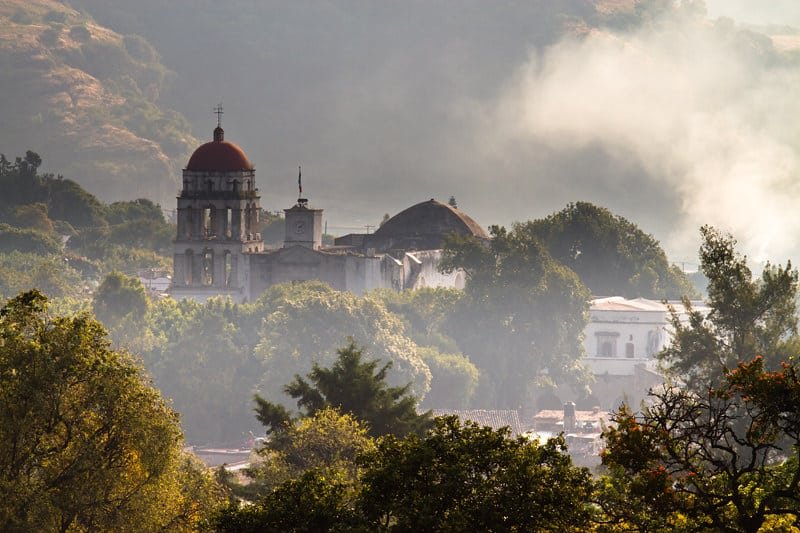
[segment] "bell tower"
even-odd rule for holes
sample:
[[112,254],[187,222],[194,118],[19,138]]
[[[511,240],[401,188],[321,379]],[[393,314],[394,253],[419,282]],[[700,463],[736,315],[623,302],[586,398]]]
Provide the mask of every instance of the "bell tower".
[[247,300],[249,274],[248,253],[263,252],[264,246],[259,232],[260,195],[255,182],[255,169],[241,148],[225,139],[221,123],[222,105],[214,109],[217,116],[217,126],[213,132],[213,140],[202,145],[195,150],[183,172],[183,186],[177,199],[177,233],[174,243],[174,271],[170,293],[177,298],[193,298],[201,301],[218,294],[228,294],[237,301]]

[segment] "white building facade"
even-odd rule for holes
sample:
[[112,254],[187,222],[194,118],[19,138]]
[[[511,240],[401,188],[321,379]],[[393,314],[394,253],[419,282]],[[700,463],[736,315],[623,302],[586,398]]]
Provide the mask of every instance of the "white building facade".
[[[632,299],[617,296],[595,299],[590,302],[590,319],[584,331],[584,363],[596,381],[591,385],[592,393],[589,398],[579,398],[567,387],[561,387],[555,392],[560,400],[582,403],[581,407],[588,409],[599,407],[604,410],[615,410],[623,401],[635,409],[646,399],[651,388],[663,383],[664,379],[656,356],[672,342],[672,309],[683,323],[689,319],[681,301],[662,302],[640,298]],[[709,309],[701,302],[693,302],[693,309],[705,314]]]

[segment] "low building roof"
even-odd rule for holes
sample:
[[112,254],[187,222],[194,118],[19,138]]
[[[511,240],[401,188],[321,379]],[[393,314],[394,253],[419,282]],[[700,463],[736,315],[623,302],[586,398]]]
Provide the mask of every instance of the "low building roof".
[[517,410],[487,410],[477,409],[469,410],[447,409],[433,409],[431,413],[435,416],[447,416],[456,415],[463,422],[468,420],[482,426],[487,426],[495,430],[505,427],[509,427],[511,431],[512,436],[518,436],[526,431],[519,418],[519,414]]
[[593,311],[641,311],[668,312],[668,306],[661,302],[642,298],[628,299],[618,296],[613,297],[599,298],[595,299],[590,302],[590,309]]
[[[533,420],[536,431],[563,431],[564,415],[563,409],[555,410],[541,410],[534,415]],[[606,411],[599,409],[589,411],[581,410],[575,410],[575,422],[578,429],[591,427],[593,431],[603,424],[607,425],[611,423],[611,415]]]

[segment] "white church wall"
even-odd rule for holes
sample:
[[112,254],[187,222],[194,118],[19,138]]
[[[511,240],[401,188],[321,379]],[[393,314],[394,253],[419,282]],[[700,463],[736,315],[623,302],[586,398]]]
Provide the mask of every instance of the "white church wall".
[[345,289],[359,295],[372,289],[382,287],[381,262],[381,257],[374,257],[355,255],[348,255],[345,265]]
[[407,289],[416,289],[428,287],[463,288],[463,272],[459,279],[460,271],[448,273],[442,273],[437,269],[442,257],[442,250],[424,250],[405,253],[403,264],[406,275],[406,284],[403,286]]

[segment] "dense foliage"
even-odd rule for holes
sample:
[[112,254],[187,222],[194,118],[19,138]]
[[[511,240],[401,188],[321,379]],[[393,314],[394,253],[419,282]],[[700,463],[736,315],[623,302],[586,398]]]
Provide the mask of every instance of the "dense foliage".
[[166,528],[172,531],[193,531],[204,512],[210,510],[217,498],[212,481],[181,453],[182,440],[176,413],[168,408],[158,392],[150,386],[130,356],[110,349],[102,326],[86,315],[51,316],[46,298],[36,291],[14,297],[0,311],[0,468],[0,528],[4,531],[154,531]]
[[653,393],[652,402],[640,416],[624,410],[617,414],[617,426],[606,432],[607,448],[602,459],[613,475],[603,502],[611,520],[634,524],[643,530],[663,529],[684,520],[691,530],[706,530],[756,533],[771,518],[786,516],[795,525],[800,517],[800,424],[800,381],[796,367],[788,364],[776,372],[767,372],[760,357],[725,374],[723,382],[697,393],[673,385]]
[[589,294],[574,272],[554,260],[540,241],[526,232],[522,226],[515,226],[511,232],[497,226],[491,229],[492,240],[487,244],[473,237],[451,236],[446,242],[441,268],[447,271],[462,269],[468,274],[464,295],[448,320],[448,329],[460,348],[481,371],[479,396],[484,405],[506,408],[517,408],[531,400],[538,380],[543,380],[545,370],[551,382],[569,382],[580,384],[585,377],[580,361],[582,350],[580,336],[586,324]]
[[387,376],[391,385],[404,385],[411,382],[411,390],[419,399],[429,391],[431,378],[430,371],[419,356],[416,344],[409,337],[401,320],[395,315],[389,312],[380,300],[370,295],[358,296],[346,291],[336,291],[320,281],[272,286],[253,304],[253,308],[263,319],[258,346],[256,352],[271,370],[259,384],[263,396],[272,402],[286,403],[287,399],[279,391],[297,374],[308,373],[316,362],[322,366],[329,366],[337,356],[331,347],[344,345],[351,338],[360,345],[368,347],[371,356],[387,362],[392,360],[392,367]]
[[797,316],[798,274],[788,262],[785,266],[766,265],[760,278],[754,278],[745,259],[735,251],[735,240],[709,227],[700,229],[704,240],[700,250],[701,267],[708,280],[708,314],[691,311],[688,323],[683,323],[675,316],[673,320],[673,343],[660,355],[670,371],[698,391],[704,392],[707,386],[720,381],[725,370],[733,369],[740,362],[762,354],[769,369],[778,369],[781,363],[800,355],[800,340],[797,335]]
[[462,302],[463,292],[455,289],[439,288],[425,288],[417,290],[397,292],[385,289],[376,291],[372,294],[382,301],[388,310],[402,319],[408,336],[420,347],[418,354],[431,371],[431,388],[421,405],[426,408],[461,409],[474,405],[486,405],[483,398],[475,397],[481,372],[468,357],[462,354],[458,344],[449,334],[448,322]]
[[788,264],[784,267],[767,265],[761,278],[754,279],[744,257],[736,253],[734,239],[705,226],[700,254],[703,272],[708,279],[708,312],[693,310],[684,324],[676,313],[673,318],[674,343],[661,354],[675,381],[651,392],[650,401],[639,415],[623,407],[616,417],[616,427],[609,428],[605,435],[608,446],[602,460],[610,471],[601,498],[610,525],[648,530],[728,531],[791,530],[800,516],[800,427],[798,423],[800,388],[797,366],[798,349],[796,304],[797,272]]
[[257,457],[245,472],[249,480],[244,486],[228,479],[228,484],[236,494],[250,501],[266,496],[283,483],[313,471],[335,478],[351,486],[358,481],[357,456],[374,448],[374,440],[369,436],[365,425],[355,417],[330,407],[326,407],[317,411],[311,416],[283,422],[257,452]]
[[119,272],[112,272],[107,276],[96,290],[93,299],[93,310],[96,316],[103,316],[105,323],[113,326],[129,316],[139,323],[144,316],[148,307],[148,300],[142,283],[137,279],[125,275]]
[[98,284],[104,274],[120,269],[132,274],[141,269],[164,269],[169,265],[174,227],[165,220],[160,206],[145,199],[104,204],[73,181],[50,174],[40,174],[41,156],[29,150],[24,157],[18,157],[11,161],[0,153],[0,186],[6,192],[0,199],[0,296],[10,297],[20,291],[36,288],[53,297],[87,295],[91,286]]
[[358,476],[355,480],[318,468],[310,469],[277,487],[253,505],[230,508],[216,518],[214,526],[221,532],[294,531],[586,531],[593,515],[590,500],[594,485],[587,470],[573,466],[568,455],[564,453],[563,441],[556,439],[541,445],[523,438],[511,439],[507,429],[497,431],[469,423],[463,425],[454,417],[436,419],[434,427],[424,435],[411,434],[403,438],[387,435],[377,440],[376,445],[358,454]]
[[562,210],[543,219],[528,222],[515,228],[516,232],[527,234],[540,240],[555,259],[575,272],[594,295],[654,298],[678,298],[695,295],[694,288],[678,267],[670,265],[662,248],[654,238],[626,219],[612,213],[607,209],[585,202],[578,202],[569,205]]
[[181,414],[187,439],[194,443],[235,441],[263,431],[252,418],[252,395],[257,392],[267,401],[293,407],[292,399],[282,393],[282,387],[298,374],[306,375],[315,365],[330,366],[336,358],[335,346],[346,344],[349,336],[366,348],[370,357],[393,365],[385,373],[390,388],[401,387],[411,382],[413,394],[425,394],[432,385],[426,360],[444,358],[440,388],[448,383],[444,376],[466,388],[475,377],[459,365],[463,358],[453,361],[433,348],[422,349],[410,339],[402,320],[387,310],[380,299],[335,291],[318,281],[273,287],[258,300],[248,304],[236,304],[225,298],[213,298],[202,304],[187,300],[155,299],[142,306],[140,285],[113,274],[95,296],[95,308],[113,310],[101,314],[117,344],[141,355],[145,365],[159,387]]
[[497,431],[471,423],[461,424],[456,417],[436,418],[436,427],[423,437],[410,436],[402,440],[390,437],[380,440],[375,451],[364,455],[361,461],[364,471],[362,478],[361,510],[376,530],[407,531],[582,531],[590,524],[591,511],[587,502],[593,490],[589,471],[572,465],[562,440],[554,439],[540,445],[523,437],[511,439],[507,428]]

